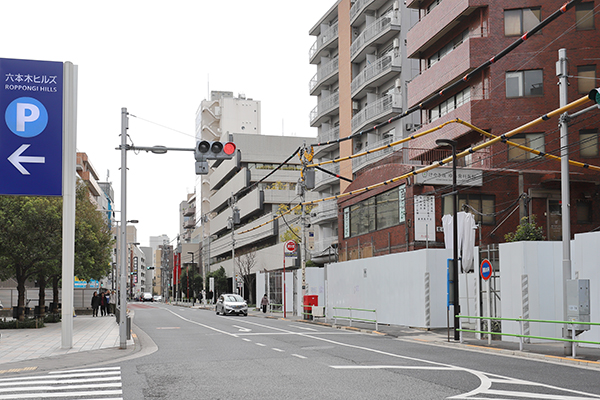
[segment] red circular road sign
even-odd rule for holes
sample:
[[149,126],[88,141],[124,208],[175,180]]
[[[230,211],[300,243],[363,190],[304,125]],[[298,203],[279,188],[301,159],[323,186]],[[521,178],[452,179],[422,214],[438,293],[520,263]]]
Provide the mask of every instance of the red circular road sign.
[[491,277],[492,273],[492,265],[490,261],[486,259],[484,259],[481,264],[480,268],[480,272],[481,276],[484,280],[488,280]]
[[285,248],[286,252],[292,253],[296,251],[296,242],[292,240],[290,240],[285,243]]

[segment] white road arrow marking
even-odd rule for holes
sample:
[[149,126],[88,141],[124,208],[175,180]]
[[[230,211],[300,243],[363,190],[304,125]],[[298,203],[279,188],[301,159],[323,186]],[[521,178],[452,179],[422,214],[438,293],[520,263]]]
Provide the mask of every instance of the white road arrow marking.
[[232,325],[233,327],[238,328],[240,332],[251,332],[251,329],[243,327],[242,327],[236,325]]
[[8,161],[9,161],[24,175],[30,175],[29,171],[24,168],[21,164],[24,163],[45,163],[45,157],[41,156],[22,156],[20,155],[32,145],[27,144],[23,144],[12,154],[8,157]]

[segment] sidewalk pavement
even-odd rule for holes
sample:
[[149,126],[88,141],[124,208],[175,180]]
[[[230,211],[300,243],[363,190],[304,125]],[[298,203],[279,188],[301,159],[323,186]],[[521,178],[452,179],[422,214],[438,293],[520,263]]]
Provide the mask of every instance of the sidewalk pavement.
[[[119,327],[114,316],[96,317],[89,315],[82,315],[73,318],[73,345],[71,349],[62,349],[62,338],[61,323],[50,323],[39,329],[12,329],[0,330],[0,365],[16,362],[31,360],[48,357],[65,355],[93,350],[120,347]],[[129,340],[128,345],[133,344],[133,340]]]
[[[563,342],[547,342],[540,344],[526,344],[523,351],[519,351],[519,343],[499,340],[492,340],[491,345],[487,345],[487,339],[481,340],[475,338],[474,334],[465,335],[464,343],[454,342],[452,332],[445,329],[426,330],[394,325],[378,324],[377,331],[374,324],[353,322],[351,327],[347,321],[338,320],[335,325],[332,320],[321,319],[315,320],[307,320],[289,313],[285,319],[296,322],[313,324],[388,336],[407,341],[416,341],[432,345],[452,347],[472,351],[491,352],[495,354],[564,363],[575,366],[600,370],[600,348],[578,347],[576,359],[565,355]],[[84,358],[87,351],[97,350],[110,351],[105,358],[112,358],[117,355],[111,351],[120,347],[119,327],[113,316],[97,317],[83,315],[73,318],[73,347],[69,349],[61,349],[61,323],[48,324],[42,329],[26,329],[0,330],[0,365],[58,356],[73,356],[78,354]],[[283,319],[282,313],[263,313],[258,310],[249,310],[249,317]],[[127,342],[128,349],[137,347],[138,337],[134,343],[134,334]],[[213,306],[195,306],[191,308],[214,310]],[[137,333],[145,335],[142,331]]]

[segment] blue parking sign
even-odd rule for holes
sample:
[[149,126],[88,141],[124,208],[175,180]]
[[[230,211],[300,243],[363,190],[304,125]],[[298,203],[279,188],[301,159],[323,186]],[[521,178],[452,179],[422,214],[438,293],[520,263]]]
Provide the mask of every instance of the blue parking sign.
[[10,59],[0,59],[0,77],[2,81],[0,92],[0,195],[25,195],[62,196],[63,132],[63,62],[56,62]]

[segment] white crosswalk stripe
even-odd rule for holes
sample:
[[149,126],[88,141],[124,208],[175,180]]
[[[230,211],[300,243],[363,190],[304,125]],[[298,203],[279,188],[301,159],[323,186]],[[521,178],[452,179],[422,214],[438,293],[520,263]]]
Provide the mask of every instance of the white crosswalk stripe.
[[0,378],[0,400],[37,399],[45,398],[66,399],[107,400],[122,400],[123,396],[120,367],[112,367],[108,368],[90,368],[65,371],[54,371],[47,374],[22,377]]

